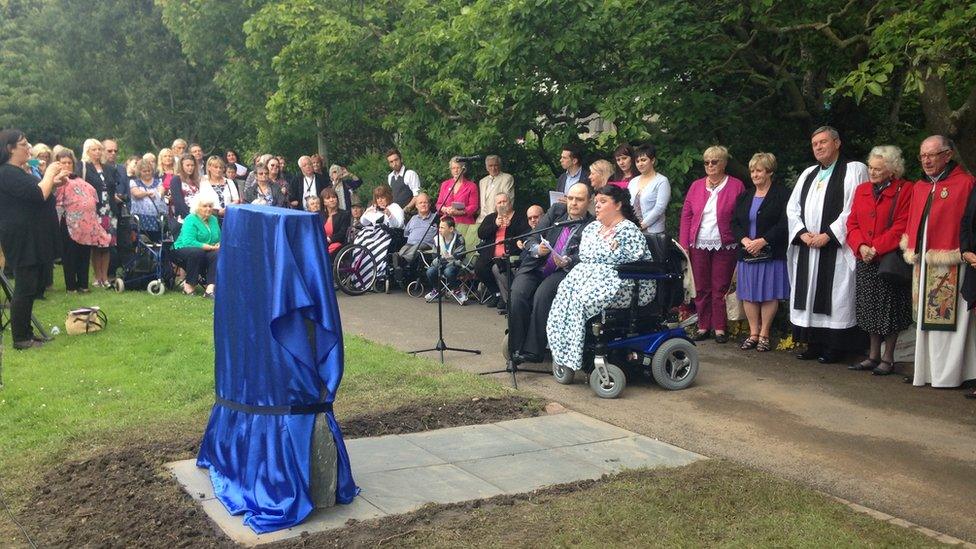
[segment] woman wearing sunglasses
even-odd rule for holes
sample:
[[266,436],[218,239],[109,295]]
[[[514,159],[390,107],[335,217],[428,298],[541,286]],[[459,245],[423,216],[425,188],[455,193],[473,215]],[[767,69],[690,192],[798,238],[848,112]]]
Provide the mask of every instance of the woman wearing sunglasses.
[[717,343],[728,342],[725,296],[728,292],[737,259],[737,242],[732,230],[731,223],[737,198],[745,190],[742,181],[725,173],[729,155],[728,150],[722,146],[711,146],[703,152],[703,161],[706,176],[693,182],[686,195],[680,220],[679,244],[689,252],[696,293],[695,301],[698,315],[698,331],[693,338],[697,341],[708,339],[713,332]]

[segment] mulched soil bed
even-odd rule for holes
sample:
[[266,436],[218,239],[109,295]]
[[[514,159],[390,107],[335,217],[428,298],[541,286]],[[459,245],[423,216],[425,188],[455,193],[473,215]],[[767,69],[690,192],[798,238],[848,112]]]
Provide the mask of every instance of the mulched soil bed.
[[[198,448],[199,436],[190,439],[138,444],[98,455],[82,461],[65,462],[45,474],[41,483],[18,513],[18,518],[38,546],[53,547],[232,547],[232,543],[224,537],[162,467],[162,463],[194,457]],[[339,418],[345,438],[354,438],[412,432],[535,416],[542,413],[542,404],[536,400],[513,396],[500,399],[479,399],[405,406],[388,412]],[[400,531],[398,526],[391,530],[381,529],[374,542]],[[316,541],[327,533],[315,537]]]

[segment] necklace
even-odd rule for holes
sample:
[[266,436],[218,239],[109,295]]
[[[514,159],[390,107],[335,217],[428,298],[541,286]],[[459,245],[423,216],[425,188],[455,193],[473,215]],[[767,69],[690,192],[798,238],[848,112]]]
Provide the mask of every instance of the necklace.
[[609,226],[605,226],[601,227],[598,234],[604,239],[608,239],[614,236],[616,232],[616,228],[622,219],[618,219],[613,225]]

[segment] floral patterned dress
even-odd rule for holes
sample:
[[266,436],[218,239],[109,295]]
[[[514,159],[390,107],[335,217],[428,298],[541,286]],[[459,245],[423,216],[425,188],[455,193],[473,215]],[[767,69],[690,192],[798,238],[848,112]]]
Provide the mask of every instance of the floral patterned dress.
[[109,246],[113,237],[105,230],[96,211],[97,201],[97,195],[95,189],[82,178],[73,177],[55,191],[56,206],[60,219],[64,220],[70,238],[79,245],[90,246],[105,248]]
[[[617,265],[651,258],[644,236],[637,225],[625,219],[612,228],[607,230],[601,222],[593,222],[583,229],[579,251],[579,264],[574,267],[560,284],[547,323],[547,333],[554,363],[576,370],[581,369],[586,320],[609,308],[624,308],[630,305],[633,286],[633,280],[621,280],[615,269]],[[639,296],[639,304],[647,304],[653,299],[656,287],[653,281],[642,281]]]

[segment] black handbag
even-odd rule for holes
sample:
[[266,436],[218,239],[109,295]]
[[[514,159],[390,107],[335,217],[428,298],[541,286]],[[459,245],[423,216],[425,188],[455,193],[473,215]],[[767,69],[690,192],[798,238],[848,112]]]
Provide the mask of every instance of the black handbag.
[[759,254],[754,256],[746,256],[743,260],[744,263],[750,264],[761,263],[766,262],[772,259],[771,250],[771,246],[768,244],[761,249]]
[[[886,254],[880,259],[879,264],[878,276],[887,283],[894,285],[910,285],[912,279],[914,266],[908,263],[904,260],[900,250],[897,249]],[[897,206],[899,195],[904,185],[902,184],[897,190],[895,194],[893,204],[889,214],[888,224],[888,228],[892,227],[894,213]]]

